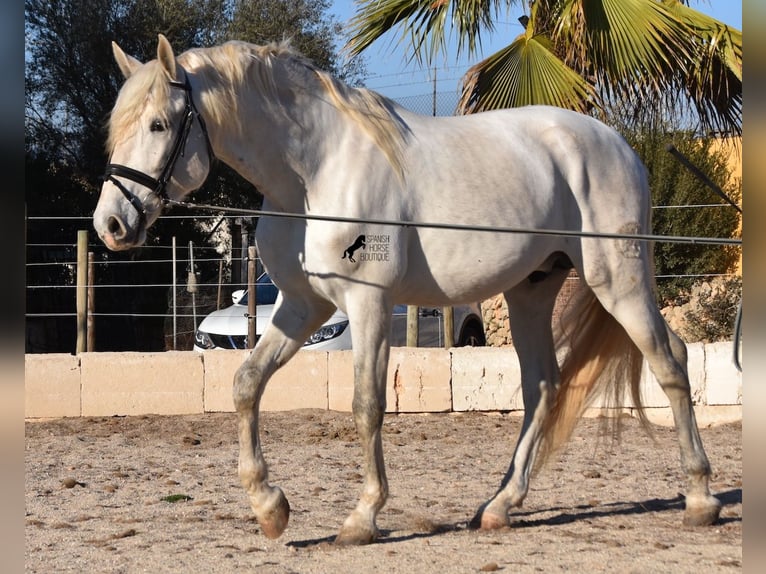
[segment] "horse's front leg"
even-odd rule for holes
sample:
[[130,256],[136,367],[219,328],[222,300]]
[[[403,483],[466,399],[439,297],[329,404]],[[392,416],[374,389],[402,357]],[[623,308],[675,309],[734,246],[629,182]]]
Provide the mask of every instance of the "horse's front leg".
[[289,504],[281,488],[268,484],[268,469],[262,453],[259,435],[259,404],[267,382],[273,373],[290,359],[302,346],[308,337],[333,311],[325,302],[318,302],[313,308],[306,299],[294,300],[284,299],[277,303],[272,320],[252,352],[235,374],[233,392],[234,403],[238,417],[239,457],[238,471],[241,482],[249,497],[252,509],[265,535],[272,539],[280,536],[286,528],[289,517]]
[[367,294],[348,299],[355,299],[348,307],[354,353],[354,391],[352,407],[355,424],[363,452],[364,466],[364,484],[362,494],[356,507],[344,522],[336,540],[337,544],[368,544],[376,540],[379,534],[376,524],[376,516],[385,503],[388,496],[388,485],[385,472],[381,432],[386,405],[386,379],[389,354],[389,342],[391,318],[391,308],[381,296],[374,300]]

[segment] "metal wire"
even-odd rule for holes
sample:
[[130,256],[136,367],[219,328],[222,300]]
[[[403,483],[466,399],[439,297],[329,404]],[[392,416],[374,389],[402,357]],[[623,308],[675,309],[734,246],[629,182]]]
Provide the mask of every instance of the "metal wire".
[[501,233],[562,236],[570,237],[610,239],[623,239],[658,242],[721,245],[741,245],[741,239],[673,236],[665,236],[650,234],[633,234],[611,233],[548,229],[518,228],[495,226],[488,226],[411,221],[397,221],[372,218],[356,218],[339,216],[282,212],[225,207],[172,200],[165,200],[166,204],[195,209],[213,210],[222,213],[268,217],[368,224],[398,227],[410,227]]

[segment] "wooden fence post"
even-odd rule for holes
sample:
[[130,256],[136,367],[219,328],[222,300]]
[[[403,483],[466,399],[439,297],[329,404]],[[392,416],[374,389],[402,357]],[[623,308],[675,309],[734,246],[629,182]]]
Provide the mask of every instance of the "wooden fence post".
[[87,230],[78,230],[77,239],[77,263],[76,286],[76,354],[87,351],[87,268],[88,252],[87,247],[88,234]]
[[173,319],[172,318],[173,325],[172,350],[177,350],[177,266],[176,243],[176,236],[172,236],[172,240],[171,244],[172,250],[172,297]]
[[187,278],[187,290],[191,295],[193,322],[193,333],[196,333],[197,326],[196,305],[196,293],[198,290],[197,278],[194,265],[193,246],[193,241],[190,240],[188,245],[189,255],[189,270]]
[[94,252],[88,252],[87,294],[87,325],[86,348],[88,352],[95,352],[95,319],[94,315],[95,311],[95,273]]
[[223,259],[219,260],[218,280],[217,299],[216,310],[220,310],[222,301],[222,291],[223,269]]
[[407,308],[406,341],[406,346],[411,347],[418,347],[419,322],[419,307],[412,305],[408,305]]
[[455,346],[454,325],[454,308],[450,306],[443,308],[443,316],[444,320],[443,324],[444,334],[444,348],[448,349]]
[[247,271],[248,305],[248,324],[247,347],[251,349],[255,346],[257,334],[256,329],[257,324],[256,313],[257,298],[256,283],[256,246],[248,246]]

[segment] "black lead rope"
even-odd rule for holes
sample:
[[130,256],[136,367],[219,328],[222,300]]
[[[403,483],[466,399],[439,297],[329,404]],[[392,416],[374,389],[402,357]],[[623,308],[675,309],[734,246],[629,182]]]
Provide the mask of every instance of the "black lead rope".
[[666,144],[666,150],[670,153],[697,178],[717,195],[740,213],[742,213],[742,208],[730,198],[697,167],[690,161],[672,144]]
[[740,301],[737,310],[735,321],[734,331],[733,354],[733,360],[736,368],[742,373],[742,368],[739,356],[740,354],[741,327],[742,311],[742,302]]

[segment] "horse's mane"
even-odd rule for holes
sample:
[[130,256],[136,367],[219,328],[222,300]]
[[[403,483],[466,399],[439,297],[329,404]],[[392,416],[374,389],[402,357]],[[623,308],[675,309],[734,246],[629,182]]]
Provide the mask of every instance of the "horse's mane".
[[[221,123],[237,112],[238,94],[242,85],[249,84],[265,96],[266,100],[276,106],[280,106],[276,76],[281,70],[280,79],[288,77],[288,89],[300,89],[304,91],[317,91],[328,96],[331,103],[350,118],[368,134],[385,155],[398,174],[403,174],[402,144],[407,127],[392,110],[392,101],[367,89],[350,87],[326,72],[318,69],[307,59],[293,49],[288,41],[259,45],[236,41],[231,41],[215,47],[191,49],[180,55],[177,60],[186,69],[195,73],[204,86],[201,95],[204,112],[215,123]],[[108,147],[112,149],[119,137],[136,119],[146,104],[148,92],[157,98],[167,98],[169,89],[160,65],[155,61],[137,71],[121,91],[114,108],[110,122]]]
[[[146,66],[141,67],[131,76],[130,81],[125,83],[119,93],[109,119],[109,131],[106,145],[109,152],[114,149],[115,145],[127,134],[132,133],[131,129],[145,107],[149,98],[165,100],[169,97],[170,86],[160,66],[156,61],[152,61]],[[158,106],[159,119],[167,121],[164,106]]]

